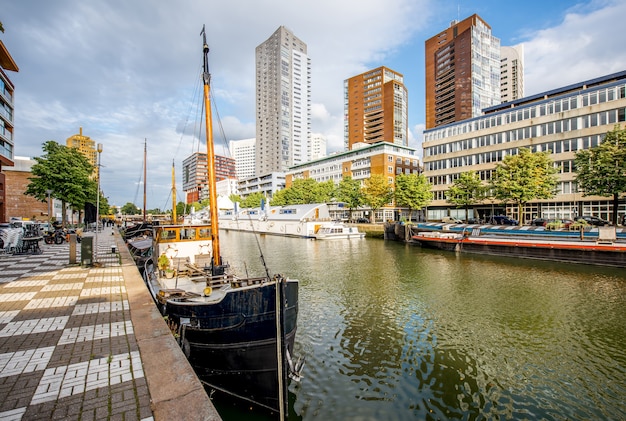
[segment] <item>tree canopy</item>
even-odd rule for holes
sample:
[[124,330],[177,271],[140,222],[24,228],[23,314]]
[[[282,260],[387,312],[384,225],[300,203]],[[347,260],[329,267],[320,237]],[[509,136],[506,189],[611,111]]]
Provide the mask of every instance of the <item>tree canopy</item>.
[[409,209],[409,220],[412,220],[412,215],[413,211],[422,209],[428,205],[432,199],[431,186],[426,177],[422,174],[416,174],[397,174],[395,181],[395,188],[394,197],[397,206],[406,207]]
[[393,197],[393,191],[386,177],[381,174],[373,174],[371,177],[365,180],[365,185],[362,190],[364,197],[364,202],[370,206],[372,210],[372,222],[375,223],[375,211],[392,201]]
[[578,151],[575,156],[576,178],[578,186],[582,189],[585,196],[594,195],[608,197],[612,197],[613,204],[612,223],[617,225],[619,196],[626,191],[626,130],[616,126],[613,130],[607,133],[599,146],[589,149]]
[[61,145],[52,140],[44,143],[42,148],[44,153],[41,157],[34,157],[35,163],[31,170],[33,177],[29,178],[30,182],[25,193],[43,202],[47,201],[48,191],[52,197],[62,201],[62,223],[66,222],[66,204],[76,209],[84,209],[86,202],[96,203],[97,183],[92,177],[94,168],[84,155],[76,149]]
[[335,197],[337,201],[345,203],[349,210],[349,219],[352,219],[352,211],[365,203],[365,198],[362,190],[360,181],[356,180],[349,176],[341,178],[342,179],[337,187]]
[[465,210],[465,222],[468,222],[468,211],[469,207],[483,200],[485,196],[486,189],[483,185],[476,171],[469,171],[460,174],[458,179],[455,180],[453,184],[448,190],[446,195],[448,202],[458,207],[463,207]]
[[491,182],[492,193],[495,198],[504,202],[510,201],[516,204],[518,208],[519,224],[523,225],[523,206],[530,201],[537,199],[549,199],[555,196],[558,179],[556,175],[557,171],[550,157],[550,151],[532,153],[528,148],[520,148],[518,155],[507,155],[501,163],[497,164]]
[[140,213],[141,212],[139,208],[134,204],[130,202],[127,202],[126,204],[121,207],[121,213],[125,215],[136,215]]
[[325,182],[318,182],[311,178],[295,179],[290,186],[275,193],[271,201],[271,205],[276,206],[280,206],[297,204],[326,203],[330,202],[333,197],[335,187],[333,181],[329,180]]
[[249,195],[244,199],[240,202],[241,209],[242,208],[251,208],[260,207],[262,199],[263,200],[265,200],[265,196],[263,193],[259,192],[254,192]]

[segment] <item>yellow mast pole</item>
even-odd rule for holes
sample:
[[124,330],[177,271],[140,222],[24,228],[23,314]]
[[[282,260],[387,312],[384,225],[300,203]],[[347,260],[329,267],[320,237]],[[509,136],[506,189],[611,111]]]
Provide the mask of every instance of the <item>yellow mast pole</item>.
[[206,41],[206,33],[203,25],[202,36],[203,34],[203,43],[204,63],[203,70],[204,94],[205,112],[207,155],[207,171],[210,207],[211,230],[213,261],[214,266],[221,266],[221,258],[219,240],[219,234],[216,187],[215,164],[212,124],[212,114],[210,100],[210,75],[208,65],[208,58],[209,48]]
[[172,224],[177,224],[176,203],[176,197],[175,176],[175,168],[174,161],[173,159],[172,166]]

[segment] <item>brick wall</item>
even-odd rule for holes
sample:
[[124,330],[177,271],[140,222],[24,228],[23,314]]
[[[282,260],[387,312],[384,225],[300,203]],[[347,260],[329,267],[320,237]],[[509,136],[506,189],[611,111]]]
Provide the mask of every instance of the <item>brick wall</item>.
[[48,220],[48,207],[47,202],[41,202],[31,196],[24,195],[30,180],[27,178],[32,177],[32,173],[28,172],[7,170],[5,166],[3,172],[5,175],[5,196],[6,222],[12,217],[16,217],[40,220]]

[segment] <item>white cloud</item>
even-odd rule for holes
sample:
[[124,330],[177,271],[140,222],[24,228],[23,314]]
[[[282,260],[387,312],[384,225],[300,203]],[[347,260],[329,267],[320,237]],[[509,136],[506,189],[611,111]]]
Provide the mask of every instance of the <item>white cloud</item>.
[[[626,2],[619,1],[594,2],[583,8],[579,7],[569,10],[561,23],[557,26],[539,31],[524,42],[525,56],[525,92],[527,96],[586,80],[595,78],[626,69],[626,54],[623,47],[623,36],[619,35],[626,12]],[[603,7],[596,10],[588,11],[596,7]]]

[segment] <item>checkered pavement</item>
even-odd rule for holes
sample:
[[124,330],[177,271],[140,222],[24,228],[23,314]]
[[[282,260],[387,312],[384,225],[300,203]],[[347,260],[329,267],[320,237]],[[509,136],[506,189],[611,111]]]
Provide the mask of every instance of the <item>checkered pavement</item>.
[[80,244],[77,244],[76,264],[69,265],[69,245],[41,245],[43,253],[39,255],[0,255],[0,420],[49,420],[54,419],[97,420],[108,419],[131,420],[153,420],[149,394],[131,321],[127,294],[118,255],[111,252],[115,241],[110,228],[99,234],[94,267],[80,267]]

